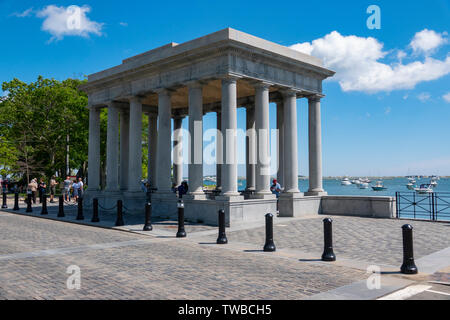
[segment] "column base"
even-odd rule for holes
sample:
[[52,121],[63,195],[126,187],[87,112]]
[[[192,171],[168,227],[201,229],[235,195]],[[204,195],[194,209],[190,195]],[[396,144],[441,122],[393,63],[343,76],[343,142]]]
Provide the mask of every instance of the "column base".
[[281,193],[279,198],[279,202],[278,209],[280,218],[281,217],[292,217],[296,216],[299,209],[298,207],[300,199],[304,198],[304,194],[300,192],[290,192],[288,193]]
[[249,195],[249,199],[275,199],[276,197],[276,195],[270,192],[271,193],[257,193]]
[[197,200],[206,200],[206,194],[203,192],[194,192],[183,196],[182,199]]
[[305,194],[305,196],[326,196],[327,194],[327,192],[322,190],[320,191],[307,191]]
[[171,192],[156,192],[151,195],[152,212],[152,216],[156,217],[167,218],[176,218],[178,213],[177,205],[178,199],[175,193]]
[[228,193],[224,194],[221,194],[215,197],[215,200],[222,201],[240,201],[244,200],[244,196],[241,196],[240,193]]

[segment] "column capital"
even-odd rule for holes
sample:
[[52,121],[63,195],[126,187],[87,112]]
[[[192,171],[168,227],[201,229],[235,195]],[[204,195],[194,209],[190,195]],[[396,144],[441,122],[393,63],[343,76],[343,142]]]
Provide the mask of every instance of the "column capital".
[[146,97],[140,96],[130,96],[128,99],[130,103],[133,102],[141,103],[142,105],[143,99]]
[[243,77],[236,75],[232,75],[228,74],[230,75],[226,75],[220,78],[222,81],[223,82],[234,83],[238,82],[236,81],[240,79]]
[[207,84],[207,82],[203,80],[192,80],[185,83],[188,88],[189,89],[193,88],[192,89],[196,88],[200,89],[204,88],[202,87]]
[[157,88],[159,89],[155,89],[154,92],[155,92],[159,95],[166,95],[170,97],[170,96],[176,91],[170,88]]
[[299,91],[292,88],[284,88],[286,89],[281,89],[280,92],[282,94],[283,98],[290,97],[294,96],[297,97],[297,94]]
[[309,101],[316,102],[320,102],[320,99],[324,97],[324,95],[318,94],[313,94],[315,95],[311,95],[307,96],[307,98]]
[[250,84],[256,89],[260,89],[258,88],[264,89],[268,89],[274,84],[269,82],[263,81],[258,81],[254,80],[256,81],[251,81]]

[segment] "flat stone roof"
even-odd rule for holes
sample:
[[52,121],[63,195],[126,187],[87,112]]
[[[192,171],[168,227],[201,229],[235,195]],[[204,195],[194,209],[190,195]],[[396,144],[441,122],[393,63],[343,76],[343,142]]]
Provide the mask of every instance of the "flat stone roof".
[[120,65],[92,74],[88,76],[88,81],[94,81],[143,66],[156,63],[158,61],[176,56],[181,54],[185,54],[190,51],[196,51],[202,48],[211,46],[225,42],[229,42],[246,47],[250,50],[255,50],[265,52],[272,55],[284,57],[306,64],[321,68],[325,71],[333,72],[323,68],[323,64],[320,59],[263,39],[231,28],[227,28],[199,38],[179,44],[172,42],[168,44],[137,55],[133,56],[122,61]]

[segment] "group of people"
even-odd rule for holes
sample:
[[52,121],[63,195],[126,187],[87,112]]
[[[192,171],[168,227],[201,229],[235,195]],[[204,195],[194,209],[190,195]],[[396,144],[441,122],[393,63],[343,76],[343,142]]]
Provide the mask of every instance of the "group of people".
[[[83,190],[84,185],[82,181],[82,178],[78,178],[78,180],[72,181],[68,175],[63,183],[62,193],[65,201],[70,202],[72,198],[76,204],[79,198],[83,195]],[[39,203],[43,203],[43,197],[47,192],[47,185],[42,177],[38,183],[36,178],[33,178],[28,185],[28,192],[31,193],[31,197],[34,204],[36,204],[36,195],[38,194],[39,199]],[[56,188],[58,184],[54,176],[49,180],[50,194],[50,203],[55,202],[54,197],[56,193]]]

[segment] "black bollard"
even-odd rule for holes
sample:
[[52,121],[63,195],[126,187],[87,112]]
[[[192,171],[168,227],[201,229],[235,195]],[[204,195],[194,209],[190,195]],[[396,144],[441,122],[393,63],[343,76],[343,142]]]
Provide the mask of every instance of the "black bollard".
[[78,207],[76,220],[84,220],[83,209],[83,202],[82,198],[78,198]]
[[413,228],[410,224],[406,224],[402,226],[403,244],[403,263],[401,267],[401,273],[406,274],[417,274],[418,270],[415,264],[413,254]]
[[48,195],[44,194],[42,196],[42,202],[41,215],[46,215],[48,214],[47,205],[47,196]]
[[59,205],[57,217],[65,217],[64,210],[64,199],[63,195],[60,195],[59,198]]
[[153,228],[151,222],[151,212],[152,214],[151,203],[149,202],[147,202],[145,206],[145,224],[143,228],[143,231],[151,231]]
[[7,200],[6,193],[4,190],[2,195],[3,197],[3,198],[2,208],[8,208],[7,205]]
[[321,258],[322,261],[335,261],[336,257],[333,251],[332,230],[332,219],[328,218],[323,219],[324,227],[324,251]]
[[117,200],[117,217],[116,221],[115,226],[123,226],[124,224],[123,216],[122,205],[122,200]]
[[95,198],[93,200],[93,215],[91,221],[92,222],[98,222],[100,221],[98,213],[98,200],[99,199]]
[[17,211],[17,210],[21,209],[19,207],[19,193],[17,192],[15,192],[14,197],[14,206],[13,210]]
[[220,209],[218,213],[218,217],[219,231],[218,237],[216,243],[219,244],[226,244],[228,243],[225,230],[226,230],[225,221],[225,213],[223,209]]
[[273,214],[269,213],[268,212],[265,216],[266,228],[266,241],[264,246],[263,251],[270,252],[276,251],[276,248],[273,239]]
[[178,200],[177,206],[178,208],[178,231],[176,235],[176,237],[180,238],[181,237],[186,237],[186,234],[184,226],[184,204],[182,200]]
[[26,212],[30,212],[34,211],[32,209],[32,194],[30,193],[28,193],[27,198],[27,205]]

